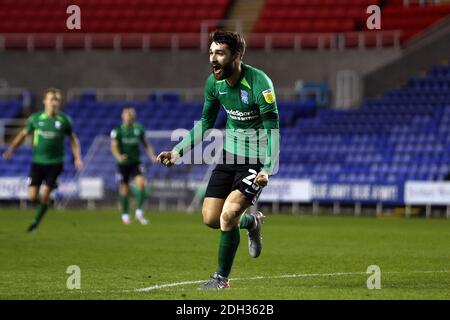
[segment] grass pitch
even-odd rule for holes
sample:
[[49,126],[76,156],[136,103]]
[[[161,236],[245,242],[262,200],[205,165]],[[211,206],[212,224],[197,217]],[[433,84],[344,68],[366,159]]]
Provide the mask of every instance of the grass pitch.
[[[450,220],[394,218],[268,215],[263,229],[264,249],[260,258],[253,259],[248,256],[246,232],[241,231],[241,243],[231,276],[231,289],[219,291],[199,291],[195,282],[207,279],[216,267],[219,232],[203,226],[200,215],[190,215],[183,213],[165,213],[147,214],[152,224],[145,226],[135,224],[125,226],[120,223],[120,215],[113,210],[92,212],[70,210],[65,212],[49,211],[38,231],[28,235],[25,230],[34,215],[31,211],[0,209],[0,299],[450,299]],[[369,265],[378,265],[381,269],[381,290],[368,290],[366,284],[368,276],[365,272]],[[71,264],[81,267],[81,290],[66,289],[67,269]],[[146,287],[146,291],[135,291]]]

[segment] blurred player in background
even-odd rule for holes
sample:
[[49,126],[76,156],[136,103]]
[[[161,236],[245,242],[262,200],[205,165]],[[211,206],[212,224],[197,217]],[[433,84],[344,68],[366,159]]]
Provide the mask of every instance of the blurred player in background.
[[140,160],[140,144],[144,144],[146,154],[152,162],[156,162],[156,156],[152,147],[145,137],[145,130],[142,125],[135,123],[136,112],[134,108],[126,106],[122,112],[122,124],[118,126],[111,131],[111,151],[117,162],[120,179],[119,195],[122,212],[122,222],[129,225],[131,222],[129,211],[130,180],[134,178],[137,190],[137,207],[134,215],[139,222],[144,225],[149,222],[144,216],[143,207],[146,197],[144,170]]
[[[47,210],[51,192],[57,188],[57,182],[59,175],[63,172],[64,152],[64,138],[66,135],[70,137],[72,151],[74,160],[74,164],[77,170],[82,170],[83,165],[81,157],[80,145],[77,137],[75,133],[72,129],[72,121],[69,116],[59,111],[62,99],[61,90],[49,87],[44,93],[43,97],[44,111],[35,113],[30,116],[27,121],[25,127],[14,139],[8,149],[4,152],[3,157],[7,160],[11,159],[15,150],[22,144],[27,135],[33,133],[33,154],[31,167],[29,175],[29,200],[36,205],[36,211],[35,216],[28,230],[30,232],[36,229],[41,221]],[[41,191],[40,188],[41,184],[45,184]]]
[[[221,105],[227,113],[226,138],[223,156],[224,163],[217,165],[212,174],[207,188],[202,210],[203,220],[207,226],[221,230],[218,257],[218,269],[200,289],[220,289],[229,287],[228,279],[240,240],[240,229],[248,229],[248,244],[250,257],[258,257],[262,249],[261,227],[263,220],[262,212],[245,213],[248,208],[255,203],[273,171],[278,160],[279,146],[279,122],[278,111],[272,82],[264,72],[241,62],[245,51],[245,41],[239,34],[225,31],[216,31],[211,35],[209,54],[212,72],[205,84],[205,100],[201,119],[186,138],[174,147],[172,151],[162,152],[157,159],[168,167],[172,166],[178,158],[187,153],[196,144],[202,141],[206,130],[213,128]],[[263,162],[260,161],[261,145],[267,145],[263,152]]]

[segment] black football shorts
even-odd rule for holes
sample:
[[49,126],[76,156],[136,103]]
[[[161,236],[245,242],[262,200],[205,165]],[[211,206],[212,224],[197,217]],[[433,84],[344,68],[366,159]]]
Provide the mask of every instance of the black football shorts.
[[39,187],[43,183],[53,189],[57,189],[57,183],[59,176],[63,170],[63,163],[53,164],[44,164],[32,163],[29,174],[29,186],[35,186]]
[[262,167],[260,164],[218,164],[212,173],[206,191],[205,197],[209,197],[226,199],[231,192],[235,190],[238,190],[242,192],[252,205],[254,205],[258,199],[262,191],[261,187],[255,184],[255,179]]
[[129,183],[131,179],[132,179],[138,175],[142,175],[145,171],[143,165],[140,163],[136,163],[132,164],[120,164],[118,165],[118,169],[119,181],[123,183]]

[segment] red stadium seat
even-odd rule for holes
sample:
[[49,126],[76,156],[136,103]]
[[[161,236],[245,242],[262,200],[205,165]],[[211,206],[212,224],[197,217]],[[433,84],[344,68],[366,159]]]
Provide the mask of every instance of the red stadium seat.
[[[253,28],[253,33],[297,33],[360,32],[366,30],[367,6],[381,3],[377,0],[267,0]],[[421,6],[417,5],[403,6],[402,0],[387,0],[383,6],[382,15],[382,30],[411,30],[402,34],[402,42],[446,16],[450,14],[450,4],[432,5]],[[359,42],[357,33],[350,33],[345,35],[349,47],[356,47]],[[376,46],[375,30],[364,34],[366,45],[371,46]],[[386,45],[394,45],[394,37],[387,36],[383,33],[386,38],[379,44]],[[312,35],[305,41],[311,43],[311,47],[317,47],[317,36]],[[255,37],[253,41],[256,45],[261,46],[261,38]],[[280,46],[285,46],[289,41],[282,39]]]
[[[217,0],[212,3],[208,0],[78,0],[73,2],[82,7],[82,32],[95,33],[112,32],[110,33],[147,32],[187,33],[200,31],[199,27],[202,20],[219,20],[224,18],[231,0]],[[0,33],[17,32],[55,33],[70,32],[65,25],[67,15],[65,11],[68,2],[59,0],[1,0],[0,5]],[[157,22],[158,25],[146,23],[150,20]],[[49,11],[49,7],[57,9]]]

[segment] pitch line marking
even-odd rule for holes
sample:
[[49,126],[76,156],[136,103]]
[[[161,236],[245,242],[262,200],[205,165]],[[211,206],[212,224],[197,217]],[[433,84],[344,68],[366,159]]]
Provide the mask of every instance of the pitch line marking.
[[[117,290],[100,290],[102,289],[94,290],[70,290],[48,291],[40,291],[34,292],[35,295],[54,294],[75,293],[79,293],[83,294],[88,293],[123,293],[144,292],[148,292],[156,290],[185,285],[196,284],[202,283],[208,280],[196,280],[192,281],[188,281],[178,282],[156,285],[144,288],[137,289]],[[259,276],[235,278],[228,279],[231,281],[246,281],[251,280],[274,279],[296,278],[307,277],[326,277],[352,275],[366,275],[366,272],[338,272],[336,273],[319,273],[289,274],[270,276]],[[381,274],[410,274],[417,273],[421,274],[444,273],[450,273],[450,270],[418,270],[414,271],[398,271],[384,272]],[[22,292],[0,292],[0,295],[29,294],[31,291],[24,291]]]
[[[228,279],[231,281],[246,281],[251,280],[274,279],[294,278],[307,277],[322,277],[333,276],[356,275],[364,275],[368,273],[364,272],[338,272],[336,273],[323,273],[301,274],[289,274],[274,276],[256,276],[252,277],[232,278]],[[185,285],[196,284],[204,282],[208,280],[196,280],[194,281],[187,281],[156,285],[144,288],[136,289],[133,291],[138,292],[146,292],[173,287]],[[400,271],[384,272],[381,274],[392,274],[425,273],[449,273],[450,270],[439,270],[435,271],[410,271],[402,272]]]

